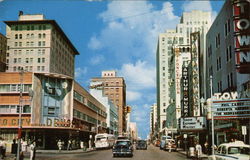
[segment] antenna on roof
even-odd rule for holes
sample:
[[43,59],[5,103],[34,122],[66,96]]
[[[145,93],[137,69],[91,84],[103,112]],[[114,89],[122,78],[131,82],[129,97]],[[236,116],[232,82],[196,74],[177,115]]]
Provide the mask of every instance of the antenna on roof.
[[23,15],[23,11],[19,11],[19,16]]

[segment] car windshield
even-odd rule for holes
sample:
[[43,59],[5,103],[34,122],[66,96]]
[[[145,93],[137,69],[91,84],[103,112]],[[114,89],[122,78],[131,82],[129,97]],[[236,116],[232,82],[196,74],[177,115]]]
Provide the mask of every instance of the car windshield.
[[145,144],[147,142],[143,141],[138,141],[138,144]]
[[102,140],[106,140],[108,138],[106,137],[97,137],[96,140],[98,141]]
[[228,154],[244,154],[249,155],[250,151],[250,148],[244,147],[229,147],[228,150]]
[[122,146],[129,145],[131,143],[128,141],[117,141],[116,144],[118,146]]

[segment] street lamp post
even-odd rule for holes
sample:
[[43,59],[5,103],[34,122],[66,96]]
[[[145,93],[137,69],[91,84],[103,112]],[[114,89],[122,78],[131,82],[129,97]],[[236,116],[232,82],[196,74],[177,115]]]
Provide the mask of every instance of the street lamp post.
[[17,156],[17,160],[21,159],[20,158],[21,143],[21,139],[22,125],[22,118],[23,102],[22,96],[23,92],[22,94],[23,90],[23,76],[24,72],[22,68],[21,67],[20,74],[20,86],[19,91],[20,89],[19,105],[19,114],[18,129],[18,141]]
[[212,94],[213,96],[212,87],[212,80],[213,78],[211,74],[210,76],[210,85],[211,99],[211,112],[212,126],[212,155],[214,155],[214,122],[213,107],[213,98]]

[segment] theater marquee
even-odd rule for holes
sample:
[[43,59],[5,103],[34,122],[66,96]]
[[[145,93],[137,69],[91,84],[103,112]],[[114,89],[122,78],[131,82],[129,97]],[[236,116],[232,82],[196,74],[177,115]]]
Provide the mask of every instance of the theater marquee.
[[234,31],[235,40],[235,43],[236,65],[237,71],[240,73],[246,74],[250,73],[250,1],[248,0],[232,0],[233,10]]

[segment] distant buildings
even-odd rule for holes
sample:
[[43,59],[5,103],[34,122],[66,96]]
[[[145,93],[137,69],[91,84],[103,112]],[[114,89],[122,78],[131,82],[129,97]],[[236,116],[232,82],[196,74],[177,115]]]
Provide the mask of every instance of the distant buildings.
[[4,72],[6,68],[6,59],[7,43],[7,39],[4,35],[0,33],[0,72]]
[[45,19],[44,15],[24,15],[20,12],[18,21],[4,21],[7,26],[6,30],[6,34],[8,46],[7,55],[8,55],[6,60],[7,64],[7,72],[17,72],[22,68],[26,71],[32,72],[47,73],[54,73],[66,75],[74,77],[74,63],[75,55],[79,54],[78,52],[66,35],[60,27],[55,20],[49,20]]
[[118,107],[113,104],[109,98],[105,95],[104,94],[104,85],[102,83],[96,82],[92,82],[90,85],[90,94],[93,96],[101,103],[105,106],[107,115],[106,121],[108,130],[107,132],[114,135],[118,136]]
[[[191,39],[190,34],[194,32],[200,32],[203,37],[211,24],[211,13],[196,10],[191,12],[184,12],[182,16],[179,24],[177,25],[175,30],[167,30],[166,32],[159,35],[157,51],[157,101],[158,119],[158,129],[160,133],[164,133],[170,128],[176,130],[177,128],[177,121],[181,116],[181,88],[182,66],[184,61],[190,61],[190,53],[191,49],[190,45],[191,43]],[[204,38],[203,43],[205,44]]]
[[118,106],[118,118],[119,116],[118,123],[118,130],[119,134],[122,134],[126,132],[126,90],[126,86],[125,81],[123,77],[117,77],[116,72],[117,71],[103,71],[102,73],[102,77],[96,77],[91,79],[91,82],[94,83],[94,82],[103,83],[104,89],[104,95],[108,97],[111,101],[113,103],[117,106]]

